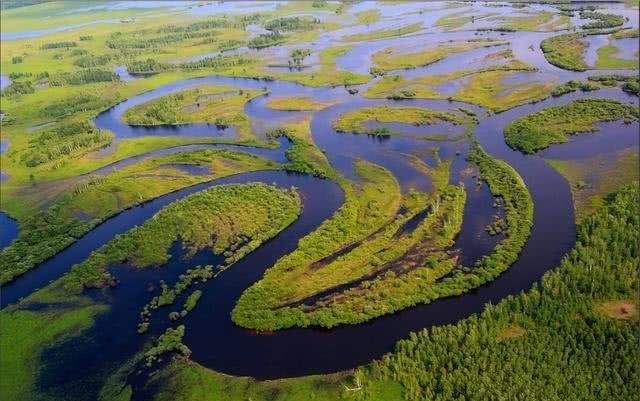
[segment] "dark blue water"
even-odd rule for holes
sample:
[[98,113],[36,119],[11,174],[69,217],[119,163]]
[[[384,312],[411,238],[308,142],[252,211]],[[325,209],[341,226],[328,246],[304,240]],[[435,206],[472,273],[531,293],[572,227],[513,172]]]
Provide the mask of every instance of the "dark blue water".
[[[303,215],[292,226],[218,277],[203,285],[204,294],[197,307],[184,321],[188,328],[184,342],[193,352],[193,359],[207,367],[229,374],[271,378],[333,372],[363,364],[393,349],[394,344],[410,332],[435,325],[453,323],[483,309],[485,304],[529,288],[549,269],[558,265],[563,255],[574,245],[575,231],[571,192],[565,180],[538,155],[524,155],[506,147],[502,133],[505,125],[517,118],[551,105],[562,104],[577,98],[604,96],[630,100],[619,91],[601,91],[595,94],[576,93],[513,109],[481,120],[474,133],[487,152],[513,166],[525,181],[535,205],[532,233],[517,262],[494,281],[460,297],[442,299],[359,325],[339,327],[331,330],[294,328],[263,336],[234,326],[229,314],[243,290],[261,278],[265,269],[296,247],[297,240],[328,218],[343,201],[341,189],[329,181],[278,172],[249,173],[187,188],[125,211],[101,224],[65,251],[2,289],[2,306],[10,304],[59,276],[116,235],[144,222],[164,206],[193,192],[221,183],[261,181],[300,188],[304,203]],[[407,101],[373,100],[343,95],[340,103],[313,114],[311,129],[313,138],[335,168],[347,177],[356,179],[352,163],[359,157],[386,167],[397,177],[403,189],[430,190],[431,184],[425,175],[411,167],[405,154],[412,154],[432,165],[434,150],[441,159],[453,159],[451,183],[463,182],[468,194],[462,231],[454,246],[461,249],[464,264],[468,264],[492,250],[496,240],[483,233],[494,212],[493,197],[483,185],[476,190],[473,174],[464,173],[469,166],[464,159],[469,141],[448,141],[436,143],[409,137],[375,137],[334,132],[333,123],[339,115],[357,108],[387,104],[404,105],[451,111],[458,107],[470,108],[482,114],[482,109],[472,105],[444,100],[411,100]],[[99,377],[104,370],[123,361],[139,348],[141,340],[134,331],[140,309],[151,297],[147,291],[149,282],[163,278],[170,281],[186,268],[216,260],[208,253],[200,253],[189,261],[182,260],[179,247],[173,247],[170,264],[158,270],[133,271],[124,266],[114,266],[113,273],[123,279],[118,287],[103,290],[95,297],[111,304],[111,311],[101,316],[88,332],[48,351],[43,358],[50,367],[38,381],[42,389],[72,396],[77,389]],[[95,121],[98,127],[113,130],[119,138],[145,135],[218,136],[226,134],[202,125],[150,128],[133,128],[122,123],[120,117],[128,108],[187,87],[203,83],[220,83],[254,89],[266,88],[275,96],[308,96],[318,100],[339,98],[344,88],[313,88],[291,83],[215,77],[207,77],[176,82],[125,101],[97,117]],[[248,103],[245,109],[249,117],[277,124],[305,113],[268,110],[264,105],[267,95]],[[123,166],[146,157],[171,151],[163,150],[118,163]],[[272,152],[275,157],[283,158],[282,148],[278,150],[251,149],[252,152]]]
[[19,231],[17,221],[11,218],[4,213],[0,212],[0,249],[7,247],[17,236]]

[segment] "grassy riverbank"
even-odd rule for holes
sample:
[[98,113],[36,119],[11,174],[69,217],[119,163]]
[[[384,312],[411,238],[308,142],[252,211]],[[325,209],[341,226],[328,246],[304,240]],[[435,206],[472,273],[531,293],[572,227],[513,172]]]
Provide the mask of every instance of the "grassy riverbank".
[[[0,276],[2,284],[10,281],[70,245],[99,223],[125,209],[168,193],[202,182],[242,172],[278,168],[277,164],[267,159],[240,152],[224,150],[204,150],[157,157],[123,168],[105,176],[91,176],[81,180],[76,180],[65,183],[58,183],[51,189],[53,198],[58,200],[53,205],[20,220],[20,232],[17,239],[0,253]],[[202,174],[194,175],[181,167],[200,166]]]
[[637,107],[613,100],[597,99],[580,99],[564,105],[550,107],[515,120],[505,127],[504,135],[508,145],[525,153],[532,153],[556,143],[563,143],[568,141],[568,135],[593,132],[600,130],[595,124],[599,122],[623,120],[628,121],[638,120],[639,113]]

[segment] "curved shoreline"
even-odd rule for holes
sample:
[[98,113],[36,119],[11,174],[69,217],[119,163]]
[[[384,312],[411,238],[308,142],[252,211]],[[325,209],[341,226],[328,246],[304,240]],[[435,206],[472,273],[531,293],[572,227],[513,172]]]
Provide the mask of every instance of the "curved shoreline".
[[[503,127],[515,118],[551,105],[586,97],[610,96],[629,99],[620,91],[604,90],[588,94],[575,93],[519,107],[482,119],[475,130],[475,136],[488,153],[509,163],[523,178],[533,198],[535,207],[533,230],[517,262],[495,280],[470,292],[454,298],[443,298],[426,305],[421,305],[356,326],[342,326],[329,330],[310,328],[286,329],[266,335],[234,326],[229,315],[237,299],[247,286],[260,279],[265,269],[281,256],[296,248],[298,237],[293,228],[288,229],[207,284],[199,307],[184,320],[188,327],[184,341],[193,351],[193,360],[223,373],[267,379],[333,372],[363,364],[392,350],[395,343],[410,332],[437,325],[453,323],[483,310],[486,303],[495,303],[506,296],[530,288],[547,270],[556,266],[575,241],[575,229],[571,192],[564,178],[537,155],[523,155],[507,147],[502,136]],[[10,291],[26,295],[84,258],[115,235],[145,221],[163,206],[188,194],[215,185],[231,182],[250,182],[265,171],[223,178],[180,190],[127,210],[106,221],[68,248],[15,282],[16,291],[9,287],[9,302],[3,293],[3,306],[19,298]],[[363,99],[357,96],[348,99],[349,103],[341,103],[314,114],[310,127],[313,138],[321,149],[343,146],[347,137],[335,133],[331,125],[331,116],[349,109],[375,104],[396,104],[443,109],[459,106],[478,108],[472,105],[444,100],[407,100],[399,101]],[[311,187],[304,197],[306,212],[314,213],[315,208],[339,207],[335,193],[330,196]],[[392,138],[385,142],[370,141],[365,135],[348,137],[360,146],[369,143],[367,155],[384,154],[398,144],[416,139]],[[302,87],[298,84],[217,77],[207,77],[197,80],[230,82],[280,88],[284,93]],[[350,166],[350,159],[338,160],[345,155],[328,151],[328,156],[334,167],[349,175],[344,166]],[[172,90],[179,82],[152,91],[154,95],[161,96],[164,90]],[[139,101],[137,97],[121,103],[120,107]],[[310,92],[336,90],[303,87]],[[294,114],[277,112],[278,116],[286,117]],[[191,80],[181,81],[185,86],[194,84]],[[262,101],[258,101],[248,107],[259,107]],[[181,266],[192,265],[195,261],[191,260]],[[343,147],[342,152],[349,152],[349,147]],[[330,213],[316,222],[321,223]]]

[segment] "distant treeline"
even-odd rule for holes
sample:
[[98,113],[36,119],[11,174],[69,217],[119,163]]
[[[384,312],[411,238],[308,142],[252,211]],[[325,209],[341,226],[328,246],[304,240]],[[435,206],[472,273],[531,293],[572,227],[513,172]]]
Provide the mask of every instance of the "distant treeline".
[[274,19],[269,21],[264,24],[264,28],[271,31],[303,31],[315,29],[314,25],[319,24],[320,20],[316,18],[303,17],[299,17],[286,17]]
[[134,61],[127,63],[127,71],[132,74],[152,74],[177,69],[182,69],[191,70],[203,68],[218,69],[241,65],[245,65],[250,64],[253,60],[237,56],[225,56],[220,55],[213,57],[205,58],[201,60],[177,64],[161,63],[154,59],[148,59],[145,61]]

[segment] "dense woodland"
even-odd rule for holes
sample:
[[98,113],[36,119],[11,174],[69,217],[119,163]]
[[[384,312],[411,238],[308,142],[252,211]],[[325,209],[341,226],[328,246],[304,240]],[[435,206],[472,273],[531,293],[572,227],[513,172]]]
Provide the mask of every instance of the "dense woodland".
[[[637,316],[632,314],[633,300],[638,300],[638,276],[640,232],[639,188],[637,183],[609,197],[605,208],[580,224],[576,245],[557,269],[546,274],[541,283],[529,291],[488,306],[482,314],[453,325],[424,330],[399,343],[395,352],[359,373],[367,380],[397,381],[402,383],[406,400],[552,400],[635,400],[640,389],[640,356],[637,345],[640,341]],[[612,309],[603,309],[610,301],[617,305]]]

